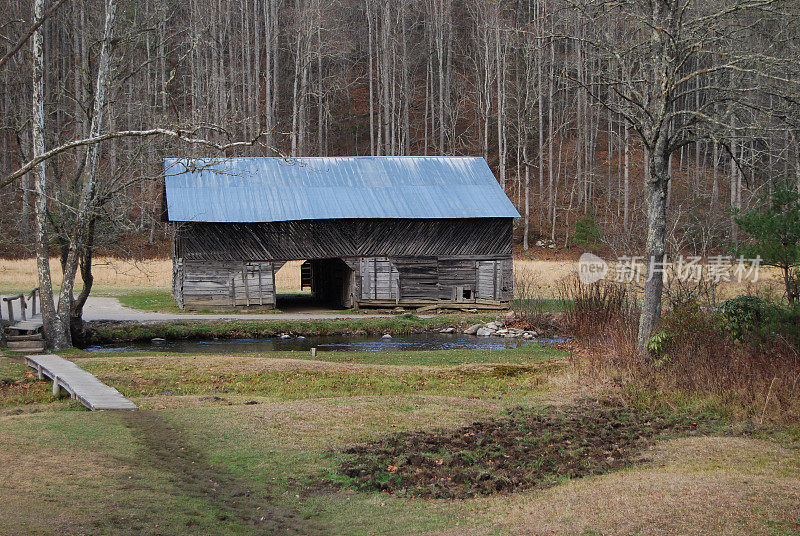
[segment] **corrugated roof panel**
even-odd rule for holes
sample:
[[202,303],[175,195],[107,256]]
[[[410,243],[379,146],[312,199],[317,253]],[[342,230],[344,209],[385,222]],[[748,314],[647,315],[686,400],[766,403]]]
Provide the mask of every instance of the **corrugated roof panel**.
[[505,217],[520,216],[500,187],[484,159],[477,157],[336,157],[284,158],[255,157],[218,159],[165,159],[165,180],[169,221],[202,222],[262,222],[316,219],[402,218],[415,219]]

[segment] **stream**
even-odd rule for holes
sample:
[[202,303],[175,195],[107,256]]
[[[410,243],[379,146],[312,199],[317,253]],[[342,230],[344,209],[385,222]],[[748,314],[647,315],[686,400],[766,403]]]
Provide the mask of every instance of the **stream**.
[[180,340],[158,340],[138,342],[105,344],[88,347],[88,351],[164,351],[182,353],[215,354],[246,353],[257,353],[275,351],[308,351],[312,348],[317,348],[321,351],[390,351],[394,350],[417,351],[483,349],[490,350],[519,348],[526,345],[553,344],[567,341],[568,337],[545,338],[526,340],[519,338],[489,337],[480,337],[462,334],[418,333],[385,338],[378,336],[342,335],[257,339]]

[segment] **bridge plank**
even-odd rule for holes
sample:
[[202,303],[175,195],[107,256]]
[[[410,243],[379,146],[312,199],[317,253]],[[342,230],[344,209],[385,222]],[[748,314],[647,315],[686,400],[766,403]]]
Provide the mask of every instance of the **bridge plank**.
[[42,328],[43,322],[41,314],[37,314],[25,320],[17,322],[9,327],[8,329],[20,331],[36,331]]
[[29,355],[25,357],[26,364],[51,379],[57,378],[59,386],[91,410],[136,409],[136,405],[125,397],[115,389],[101,382],[95,377],[72,362],[55,355]]

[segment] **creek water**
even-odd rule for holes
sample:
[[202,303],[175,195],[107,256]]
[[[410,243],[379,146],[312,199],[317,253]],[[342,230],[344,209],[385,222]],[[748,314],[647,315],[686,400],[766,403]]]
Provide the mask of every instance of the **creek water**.
[[566,341],[566,337],[547,338],[528,340],[498,337],[480,337],[462,334],[421,333],[385,338],[379,336],[343,335],[256,339],[180,340],[149,341],[125,343],[115,343],[93,346],[86,349],[92,351],[165,351],[183,353],[216,354],[245,353],[254,353],[274,351],[307,351],[315,347],[323,351],[386,351],[399,350],[412,351],[429,350],[490,349],[502,349],[517,348],[525,345],[550,344]]

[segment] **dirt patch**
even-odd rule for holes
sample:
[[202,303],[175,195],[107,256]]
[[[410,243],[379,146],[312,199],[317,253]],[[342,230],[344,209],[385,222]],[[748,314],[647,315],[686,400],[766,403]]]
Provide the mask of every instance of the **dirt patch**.
[[577,405],[541,411],[519,408],[510,411],[507,417],[477,422],[454,430],[401,433],[376,441],[344,449],[338,480],[344,485],[363,490],[377,490],[409,496],[440,498],[463,498],[552,486],[565,480],[617,470],[640,458],[643,449],[664,435],[687,435],[711,424],[692,415],[663,417],[625,407],[608,406],[596,401],[584,401]]
[[120,413],[123,422],[144,445],[146,460],[142,462],[171,474],[171,484],[178,488],[183,494],[203,500],[218,512],[217,516],[220,521],[232,520],[258,529],[260,533],[282,535],[305,535],[322,534],[321,530],[308,520],[302,519],[285,507],[274,503],[263,493],[256,493],[252,483],[239,479],[211,465],[203,453],[189,445],[183,438],[178,428],[162,419],[157,413],[145,410]]

